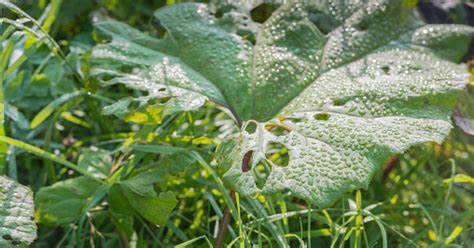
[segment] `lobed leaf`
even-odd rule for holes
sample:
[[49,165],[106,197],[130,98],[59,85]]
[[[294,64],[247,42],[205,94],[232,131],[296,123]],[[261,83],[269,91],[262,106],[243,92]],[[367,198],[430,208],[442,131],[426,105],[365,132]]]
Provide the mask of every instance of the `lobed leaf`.
[[[129,206],[114,207],[122,212],[132,211],[130,210],[133,209],[147,220],[155,224],[161,225],[165,225],[167,219],[177,203],[174,193],[170,192],[164,192],[157,194],[154,189],[153,184],[159,181],[161,178],[153,173],[143,173],[139,175],[127,180],[122,181],[116,185],[120,187],[111,195],[123,195],[128,202]],[[116,200],[117,196],[115,196]]]
[[[250,13],[252,5],[232,3],[212,5],[189,3],[169,6],[158,10],[155,15],[167,31],[163,39],[155,39],[125,25],[110,21],[97,24],[98,29],[112,38],[111,42],[97,46],[92,53],[96,61],[95,74],[110,83],[122,83],[132,88],[148,91],[148,96],[138,98],[145,107],[150,98],[166,97],[186,103],[179,105],[182,111],[190,99],[199,99],[198,108],[205,99],[216,101],[230,108],[236,118],[244,123],[240,137],[234,141],[232,152],[226,154],[223,164],[227,171],[224,176],[236,189],[245,194],[270,193],[285,191],[323,207],[329,205],[346,191],[367,186],[373,174],[389,155],[401,153],[413,145],[431,141],[440,143],[451,129],[450,112],[458,93],[465,87],[468,75],[463,67],[446,60],[458,61],[472,36],[472,29],[461,25],[434,25],[422,26],[413,14],[411,1],[383,0],[366,1],[291,1],[282,5],[263,23],[252,21]],[[123,107],[127,103],[119,102],[114,113],[129,114]],[[242,171],[243,160],[250,160],[250,171]],[[278,156],[268,155],[275,152],[275,146],[279,147]],[[289,159],[277,158],[286,153]],[[123,30],[127,38],[116,31]]]

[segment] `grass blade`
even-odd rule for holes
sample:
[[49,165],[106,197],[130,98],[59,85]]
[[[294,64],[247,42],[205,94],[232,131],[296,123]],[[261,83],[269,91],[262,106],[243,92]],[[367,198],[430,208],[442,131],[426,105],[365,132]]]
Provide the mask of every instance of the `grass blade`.
[[33,129],[40,125],[42,123],[59,107],[64,103],[78,96],[82,95],[83,92],[79,91],[75,92],[74,92],[63,95],[60,97],[56,99],[51,102],[45,107],[35,116],[31,122],[30,128]]
[[[3,85],[5,74],[4,76],[4,72],[6,68],[11,54],[13,50],[14,43],[12,38],[10,38],[7,43],[1,54],[0,61],[0,118],[0,136],[6,135],[4,126],[5,122],[5,115],[4,94]],[[6,171],[6,164],[7,152],[8,148],[5,143],[0,143],[0,175],[4,175]]]
[[37,147],[28,144],[18,140],[8,137],[4,136],[0,136],[0,142],[3,144],[9,144],[14,146],[25,150],[30,153],[34,154],[40,157],[56,162],[60,164],[76,171],[96,181],[101,182],[100,180],[96,178],[86,170],[64,159],[51,153],[45,151]]
[[188,247],[192,244],[201,239],[204,239],[207,243],[210,246],[208,247],[213,247],[212,243],[210,241],[207,237],[203,235],[204,236],[197,237],[182,243],[175,246],[175,248],[184,248]]
[[146,152],[147,153],[166,154],[173,154],[179,152],[187,150],[185,149],[180,147],[176,147],[163,145],[147,145],[135,144],[131,146],[134,151]]

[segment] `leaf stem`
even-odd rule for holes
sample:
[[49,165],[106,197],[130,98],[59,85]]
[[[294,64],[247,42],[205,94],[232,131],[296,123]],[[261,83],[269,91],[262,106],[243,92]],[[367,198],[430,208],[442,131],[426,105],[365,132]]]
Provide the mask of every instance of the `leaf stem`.
[[[225,207],[223,217],[221,222],[219,226],[219,228],[215,241],[215,247],[218,248],[222,248],[223,246],[225,236],[227,232],[228,226],[230,222],[230,209],[227,207]],[[233,202],[235,202],[235,193],[234,191],[230,191],[230,196]]]
[[[223,216],[222,221],[219,226],[218,232],[215,240],[215,244],[216,248],[222,248],[223,246],[224,239],[227,232],[228,226],[230,222],[230,211],[229,207],[225,207]],[[248,151],[244,156],[242,163],[242,171],[245,172],[250,170],[249,163],[252,156],[252,151]],[[233,202],[235,203],[235,193],[232,189],[230,192],[230,196]]]

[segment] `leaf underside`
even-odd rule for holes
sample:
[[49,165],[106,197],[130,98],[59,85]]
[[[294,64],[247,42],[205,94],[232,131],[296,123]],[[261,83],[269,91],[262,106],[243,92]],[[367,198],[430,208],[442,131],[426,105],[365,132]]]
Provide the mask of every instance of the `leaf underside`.
[[[98,32],[111,38],[111,42],[95,46],[93,53],[94,68],[92,74],[108,84],[122,83],[131,88],[147,91],[148,95],[133,100],[149,106],[149,99],[171,97],[167,102],[154,103],[164,108],[166,113],[195,110],[208,99],[229,107],[244,124],[233,151],[222,165],[228,168],[224,176],[236,189],[245,194],[288,192],[320,206],[327,206],[346,191],[367,186],[373,174],[389,155],[405,151],[412,145],[432,141],[440,143],[450,130],[450,111],[458,93],[467,84],[467,74],[464,68],[452,62],[461,59],[459,49],[466,49],[474,29],[460,25],[423,25],[414,16],[409,1],[382,1],[324,1],[317,3],[290,2],[279,7],[262,25],[251,19],[250,11],[254,6],[236,3],[225,6],[190,3],[170,6],[156,11],[155,15],[167,31],[163,39],[155,39],[124,24],[112,21],[101,22],[96,25]],[[269,145],[279,143],[289,155],[288,165],[280,166],[267,156],[270,152]],[[109,109],[108,114],[126,115],[130,104],[122,101]],[[252,170],[242,173],[241,166],[243,157],[252,150]],[[258,182],[262,177],[257,165],[264,161],[269,167],[262,184]],[[255,123],[256,130],[252,132],[246,130],[248,123]],[[273,127],[283,127],[284,132],[276,132]]]
[[34,213],[33,194],[31,190],[27,187],[19,184],[11,179],[0,175],[0,247],[11,247],[21,245],[30,245],[36,237],[36,226],[33,220]]

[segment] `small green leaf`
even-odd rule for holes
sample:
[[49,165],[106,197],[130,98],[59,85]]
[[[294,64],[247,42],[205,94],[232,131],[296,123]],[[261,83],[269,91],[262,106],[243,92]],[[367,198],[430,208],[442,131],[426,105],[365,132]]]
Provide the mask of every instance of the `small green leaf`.
[[13,180],[3,176],[0,176],[0,247],[14,247],[20,245],[28,246],[36,237],[36,226],[33,220],[34,212],[33,193],[28,187],[21,185]]
[[103,108],[102,113],[105,115],[114,115],[117,117],[122,118],[129,114],[128,106],[129,106],[132,100],[133,99],[128,98],[124,98],[116,102],[111,105],[107,106]]
[[6,115],[12,120],[17,123],[20,128],[25,130],[29,128],[29,123],[28,119],[26,119],[25,115],[21,112],[14,106],[9,104],[5,104],[5,115]]
[[89,148],[81,150],[81,155],[78,161],[78,166],[83,168],[91,174],[98,178],[105,179],[109,174],[112,167],[112,158],[109,152],[105,150],[95,147],[91,147]]
[[109,203],[109,210],[111,214],[112,220],[118,228],[124,232],[130,237],[133,232],[133,215],[134,211],[133,207],[129,204],[128,200],[122,192],[121,187],[117,184],[113,184],[109,189],[108,195]]
[[123,193],[137,213],[147,220],[153,223],[161,226],[165,225],[167,219],[169,215],[177,204],[177,200],[173,192],[165,192],[158,195],[152,196],[151,191],[147,190],[143,191],[137,191],[137,188],[133,188],[128,184],[121,184],[120,185]]
[[[177,200],[172,192],[166,192],[158,194],[155,192],[153,184],[163,179],[162,175],[157,175],[153,170],[143,173],[142,173],[127,180],[121,181],[117,184],[120,188],[121,194],[123,194],[128,201],[128,204],[140,215],[150,222],[160,225],[165,225],[168,216],[177,204]],[[121,212],[125,212],[123,208]]]
[[80,215],[83,208],[87,205],[91,198],[100,186],[100,184],[95,181],[83,176],[73,178],[58,182],[50,186],[42,187],[36,194],[35,200],[36,206],[35,218],[37,222],[49,225],[62,225],[74,222]]

